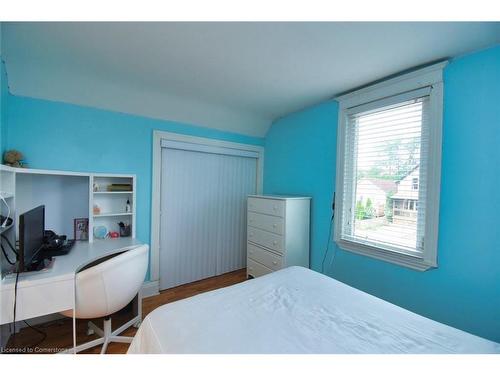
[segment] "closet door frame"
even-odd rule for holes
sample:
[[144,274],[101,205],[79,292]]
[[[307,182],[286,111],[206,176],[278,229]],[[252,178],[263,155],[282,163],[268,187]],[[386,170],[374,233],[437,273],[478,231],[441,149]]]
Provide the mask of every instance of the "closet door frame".
[[161,194],[161,175],[162,159],[161,155],[162,145],[162,141],[169,142],[179,142],[179,149],[182,149],[182,143],[188,144],[185,150],[197,150],[202,151],[208,147],[219,147],[228,149],[232,152],[249,152],[256,153],[257,167],[256,185],[257,194],[262,194],[263,182],[264,148],[260,146],[193,136],[155,130],[153,133],[153,155],[152,178],[151,222],[150,270],[150,275],[149,290],[159,292],[160,264],[159,266],[160,246],[160,236],[161,214],[160,210]]

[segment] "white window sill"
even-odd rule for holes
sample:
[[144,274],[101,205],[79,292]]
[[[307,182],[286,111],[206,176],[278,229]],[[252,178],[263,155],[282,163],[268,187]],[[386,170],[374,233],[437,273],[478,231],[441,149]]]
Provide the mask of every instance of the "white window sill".
[[402,253],[386,250],[372,246],[344,240],[338,240],[337,243],[340,248],[358,254],[367,256],[376,259],[384,261],[409,268],[419,271],[425,271],[432,268],[436,268],[437,264],[434,262],[430,262],[419,256]]

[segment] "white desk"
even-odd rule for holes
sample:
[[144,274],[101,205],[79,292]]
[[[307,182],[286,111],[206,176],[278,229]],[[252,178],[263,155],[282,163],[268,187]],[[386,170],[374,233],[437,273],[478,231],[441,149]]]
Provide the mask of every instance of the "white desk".
[[[77,241],[69,254],[55,258],[54,266],[49,270],[19,275],[17,288],[16,321],[19,321],[42,316],[67,310],[74,309],[75,300],[74,287],[75,273],[86,265],[106,256],[129,250],[142,244],[135,239],[131,238],[117,238],[119,239],[96,240],[92,243]],[[0,325],[13,322],[13,315],[15,276],[6,276],[0,283]],[[138,303],[138,314],[140,318],[140,303]]]

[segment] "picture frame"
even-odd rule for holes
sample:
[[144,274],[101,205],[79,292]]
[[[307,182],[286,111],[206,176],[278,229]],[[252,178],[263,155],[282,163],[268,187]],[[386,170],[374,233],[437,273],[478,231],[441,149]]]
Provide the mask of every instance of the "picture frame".
[[87,218],[75,218],[74,221],[74,239],[78,241],[88,241],[89,237],[89,232],[88,234],[89,226],[89,219]]

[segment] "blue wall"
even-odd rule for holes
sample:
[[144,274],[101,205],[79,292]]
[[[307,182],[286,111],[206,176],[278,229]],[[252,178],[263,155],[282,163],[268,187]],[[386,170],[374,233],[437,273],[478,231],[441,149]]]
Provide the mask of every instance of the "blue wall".
[[5,149],[6,135],[7,125],[6,127],[7,104],[8,91],[6,70],[5,65],[0,56],[0,157],[3,161],[3,152]]
[[111,173],[132,173],[137,175],[137,223],[136,234],[138,239],[146,243],[150,242],[151,183],[152,175],[152,148],[153,130],[160,130],[223,140],[259,145],[263,145],[263,139],[234,134],[190,125],[158,120],[50,101],[7,95],[8,105],[7,122],[8,130],[6,148],[21,150],[30,168],[36,168]]
[[311,218],[312,222],[311,231],[311,264],[313,269],[321,271],[321,263],[327,243],[335,178],[336,140],[336,120],[338,111],[336,102],[328,102],[288,116],[274,123],[267,134],[265,144],[264,191],[269,194],[276,193],[304,195],[313,197],[311,204]]
[[6,136],[5,131],[6,133],[5,119],[7,110],[6,103],[6,99],[8,94],[7,79],[5,67],[2,57],[2,53],[3,37],[2,39],[3,31],[3,23],[0,22],[0,160],[0,164],[2,162]]
[[[439,269],[420,272],[344,251],[331,244],[334,264],[330,268],[328,256],[326,273],[348,284],[433,319],[493,340],[500,342],[500,228],[499,223],[500,201],[500,46],[453,60],[445,71],[443,149],[439,244]],[[281,119],[273,124],[266,138],[266,158],[264,180],[265,193],[304,194],[313,196],[312,219],[312,268],[321,271],[321,263],[326,248],[331,211],[330,206],[335,182],[337,103],[328,102]]]

